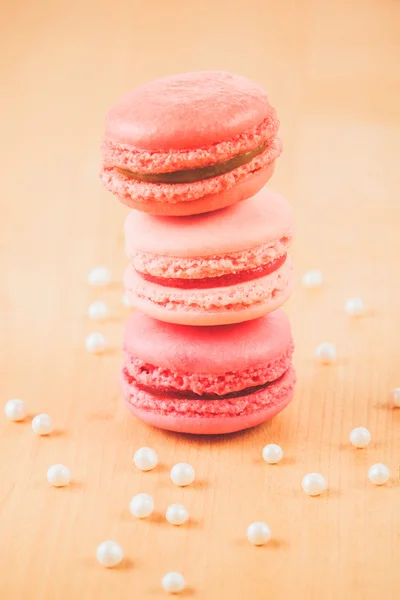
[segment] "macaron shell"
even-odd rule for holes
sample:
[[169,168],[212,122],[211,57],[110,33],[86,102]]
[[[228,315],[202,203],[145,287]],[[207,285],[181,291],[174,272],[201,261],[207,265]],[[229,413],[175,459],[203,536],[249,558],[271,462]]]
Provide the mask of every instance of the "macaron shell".
[[122,382],[123,392],[127,406],[133,415],[148,424],[159,428],[182,433],[197,434],[224,434],[242,430],[258,425],[272,418],[284,409],[289,403],[293,396],[296,377],[293,367],[276,384],[265,389],[236,400],[216,400],[212,401],[196,400],[187,401],[183,400],[171,401],[150,396],[144,392],[138,395],[142,400],[138,399],[136,390]]
[[223,72],[210,71],[173,75],[144,84],[123,95],[109,111],[106,118],[106,136],[116,142],[152,151],[168,149],[179,150],[206,146],[236,137],[244,131],[257,125],[268,116],[269,104],[265,91],[260,85],[241,76]]
[[275,160],[264,168],[248,176],[243,180],[232,187],[214,194],[209,194],[195,200],[173,202],[164,202],[148,199],[142,201],[132,197],[126,193],[121,193],[125,188],[122,186],[117,196],[121,203],[132,209],[155,216],[178,217],[193,215],[197,215],[218,210],[248,199],[257,193],[271,178],[274,172],[275,166]]
[[292,336],[289,320],[283,311],[277,310],[265,317],[238,324],[205,328],[171,324],[153,319],[140,312],[131,313],[125,327],[124,342],[124,350],[142,361],[168,369],[172,371],[221,374],[229,372],[243,371],[258,365],[265,365],[274,361],[279,357],[286,354],[287,350],[292,347]]
[[258,303],[257,305],[248,307],[241,310],[221,312],[216,313],[214,312],[205,313],[197,312],[169,311],[164,308],[152,305],[147,301],[134,298],[127,293],[131,305],[155,319],[174,324],[203,327],[212,327],[231,324],[237,324],[260,318],[280,308],[289,299],[292,289],[288,289],[281,293],[273,300]]
[[173,323],[186,325],[209,326],[237,323],[257,318],[275,310],[286,302],[293,290],[293,269],[291,260],[289,256],[280,268],[266,276],[232,286],[204,289],[182,289],[163,286],[143,279],[139,276],[131,265],[127,269],[124,279],[128,297],[132,306],[154,318]]
[[151,217],[143,213],[132,211],[127,217],[125,223],[126,253],[132,257],[136,251],[146,252],[161,256],[192,257],[218,255],[250,249],[279,239],[284,236],[292,236],[294,228],[292,208],[287,200],[280,194],[264,187],[245,202],[203,215],[190,216],[184,219],[176,218]]

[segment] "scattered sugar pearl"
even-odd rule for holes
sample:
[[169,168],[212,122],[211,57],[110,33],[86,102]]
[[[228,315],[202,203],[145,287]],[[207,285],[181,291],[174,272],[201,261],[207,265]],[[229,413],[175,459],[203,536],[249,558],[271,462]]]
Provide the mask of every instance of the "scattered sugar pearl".
[[121,547],[117,542],[109,540],[110,541],[104,541],[97,546],[96,553],[96,557],[98,562],[104,567],[111,568],[119,564],[123,559],[123,551]]
[[319,287],[323,284],[323,280],[322,271],[313,269],[304,273],[302,277],[302,283],[304,287],[309,288],[314,288]]
[[131,306],[128,296],[126,292],[122,297],[122,301],[123,305],[127,308],[130,308]]
[[179,593],[184,589],[185,585],[185,579],[180,573],[176,572],[170,572],[163,576],[161,584],[164,590],[169,593]]
[[268,444],[263,448],[262,455],[264,461],[270,464],[275,464],[279,462],[283,457],[283,453],[282,449],[279,445],[275,444]]
[[89,273],[88,278],[88,284],[95,286],[105,286],[109,284],[111,279],[109,270],[103,266],[94,267]]
[[47,474],[47,479],[50,484],[55,487],[61,487],[65,486],[69,484],[71,480],[71,474],[69,469],[65,466],[61,464],[55,464],[48,469]]
[[88,335],[85,341],[85,346],[87,351],[93,353],[101,353],[105,350],[106,346],[104,335],[98,332],[96,332]]
[[365,448],[369,443],[371,439],[371,435],[368,429],[364,427],[356,427],[351,431],[350,436],[350,440],[351,444],[357,448]]
[[368,473],[368,477],[371,482],[376,485],[383,485],[388,481],[390,476],[390,472],[387,466],[381,463],[377,463],[370,467]]
[[166,517],[167,521],[173,525],[181,525],[187,522],[189,517],[187,509],[183,505],[179,504],[173,504],[168,507],[166,513]]
[[140,519],[145,518],[149,516],[153,513],[154,509],[154,501],[152,496],[144,493],[140,493],[133,497],[130,503],[130,511],[132,515]]
[[265,522],[260,521],[258,522],[254,522],[249,525],[247,529],[247,537],[249,542],[253,545],[259,546],[263,545],[270,540],[271,536],[271,531],[269,527]]
[[109,315],[109,311],[108,307],[106,303],[102,301],[96,301],[89,305],[88,312],[88,317],[92,320],[102,320],[106,319]]
[[170,477],[173,483],[177,485],[182,487],[190,485],[194,481],[195,477],[195,472],[192,466],[186,463],[179,463],[174,465],[171,470]]
[[400,407],[400,387],[399,387],[392,389],[392,402],[394,407]]
[[157,454],[153,449],[146,447],[142,447],[137,450],[134,455],[134,463],[136,467],[143,471],[149,471],[155,468],[158,462],[158,458]]
[[39,414],[34,417],[32,421],[32,428],[34,432],[38,435],[42,436],[49,435],[53,430],[53,422],[51,417],[47,414]]
[[25,404],[23,400],[19,399],[12,399],[7,401],[5,405],[4,410],[6,416],[9,420],[14,422],[21,421],[25,418]]
[[326,488],[326,481],[322,474],[316,473],[309,473],[303,478],[302,483],[302,488],[305,493],[310,496],[316,496],[321,494]]
[[322,364],[330,364],[335,361],[337,356],[335,347],[332,343],[324,342],[317,347],[316,352],[316,357],[318,361]]
[[349,299],[348,299],[345,305],[345,312],[350,316],[355,317],[359,317],[365,314],[365,308],[363,300],[360,298],[351,298]]

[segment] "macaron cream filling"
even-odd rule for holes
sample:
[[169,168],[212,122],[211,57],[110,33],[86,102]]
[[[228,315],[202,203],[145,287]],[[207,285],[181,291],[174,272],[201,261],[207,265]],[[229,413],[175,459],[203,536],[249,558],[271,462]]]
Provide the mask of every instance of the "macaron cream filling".
[[125,362],[123,372],[123,377],[130,385],[134,384],[139,389],[145,392],[159,397],[172,398],[214,400],[236,398],[254,393],[278,383],[290,368],[293,351],[293,343],[290,343],[284,351],[280,353],[270,361],[252,366],[242,371],[233,371],[222,373],[191,373],[158,366],[142,361],[125,348]]
[[263,277],[272,273],[281,267],[287,258],[287,253],[277,257],[263,265],[257,266],[253,268],[216,276],[197,278],[171,278],[155,276],[148,273],[143,273],[136,271],[140,277],[147,281],[168,287],[174,287],[182,289],[208,289],[218,287],[226,287],[254,280]]
[[130,385],[134,384],[140,391],[166,399],[170,398],[175,399],[192,400],[216,401],[221,400],[236,399],[256,393],[278,384],[285,376],[286,372],[276,379],[257,386],[253,386],[236,391],[220,395],[203,393],[204,394],[197,394],[191,391],[182,391],[161,389],[140,384],[133,380],[132,376],[124,368],[123,373],[124,380]]
[[132,262],[132,267],[136,273],[142,280],[165,287],[180,289],[208,289],[232,286],[260,279],[277,271],[285,264],[292,239],[291,233],[288,228],[286,234],[275,240],[259,246],[242,251],[217,255],[190,257],[162,256],[136,250],[127,242],[126,251]]
[[198,168],[193,168],[160,173],[146,173],[134,172],[128,169],[116,166],[116,170],[123,175],[134,180],[147,183],[155,183],[174,184],[191,183],[205,180],[220,176],[248,163],[263,152],[266,148],[268,142],[263,142],[255,148],[241,153],[225,161]]

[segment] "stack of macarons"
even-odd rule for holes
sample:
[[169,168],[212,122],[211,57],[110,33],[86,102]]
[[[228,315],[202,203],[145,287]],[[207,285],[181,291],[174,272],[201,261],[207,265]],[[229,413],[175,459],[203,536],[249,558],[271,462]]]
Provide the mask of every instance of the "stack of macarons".
[[279,308],[289,297],[293,285],[292,265],[288,253],[293,238],[293,219],[290,205],[282,196],[264,187],[273,174],[275,162],[282,150],[278,134],[279,122],[263,88],[244,77],[222,72],[200,72],[167,77],[139,87],[126,94],[108,111],[102,149],[101,177],[105,187],[132,209],[125,221],[126,252],[130,261],[124,280],[128,298],[135,309],[126,324],[121,382],[127,406],[135,416],[157,427],[187,433],[215,434],[233,432],[259,424],[278,413],[289,403],[294,391],[295,375],[292,365],[293,342],[288,319]]

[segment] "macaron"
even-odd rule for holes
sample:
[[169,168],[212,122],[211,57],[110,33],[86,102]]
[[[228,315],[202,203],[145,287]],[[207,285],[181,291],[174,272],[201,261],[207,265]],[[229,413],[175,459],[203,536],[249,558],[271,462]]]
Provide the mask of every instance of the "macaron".
[[139,310],[154,318],[177,324],[206,326],[236,323],[260,317],[278,308],[289,298],[293,284],[293,272],[291,259],[287,254],[292,241],[294,227],[291,207],[285,199],[277,193],[265,188],[246,201],[215,212],[182,218],[176,217],[156,217],[135,211],[129,214],[125,222],[126,252],[131,262],[125,273],[124,281],[130,303]]
[[281,143],[277,136],[279,122],[265,91],[260,85],[244,77],[224,72],[213,71],[181,74],[167,77],[139,86],[122,96],[107,113],[102,149],[101,178],[105,187],[129,207],[152,214],[178,216],[198,214],[226,207],[254,195],[272,176],[276,159],[282,151]]
[[283,311],[279,310],[264,317],[244,323],[207,328],[176,325],[155,320],[138,312],[132,313],[126,325],[124,340],[124,364],[121,376],[122,389],[127,406],[134,416],[155,427],[179,432],[197,434],[219,434],[237,431],[258,425],[280,412],[290,401],[294,393],[295,374],[292,364],[293,343],[289,322]]

